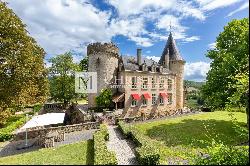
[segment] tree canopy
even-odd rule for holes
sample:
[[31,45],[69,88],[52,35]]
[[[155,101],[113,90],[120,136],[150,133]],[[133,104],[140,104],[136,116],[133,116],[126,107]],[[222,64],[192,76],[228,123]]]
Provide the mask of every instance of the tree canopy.
[[[224,31],[220,33],[216,40],[216,45],[215,49],[209,50],[207,55],[212,61],[210,65],[211,69],[209,71],[207,75],[207,79],[206,83],[202,88],[202,94],[205,101],[207,105],[216,108],[221,108],[225,107],[228,103],[233,102],[245,106],[246,104],[245,100],[243,99],[245,95],[243,91],[247,92],[248,83],[249,75],[248,77],[249,69],[248,70],[249,62],[248,64],[249,56],[249,18],[245,18],[240,20],[233,20],[224,27]],[[240,94],[238,93],[240,89]]]
[[59,55],[55,56],[57,57],[53,57],[48,61],[53,64],[52,65],[49,69],[50,73],[50,88],[51,98],[56,101],[62,101],[66,104],[67,103],[72,99],[76,98],[80,95],[76,93],[75,92],[75,71],[80,71],[80,68],[78,64],[73,62],[73,58],[71,53],[67,51],[67,53]]
[[112,91],[109,89],[102,89],[100,94],[97,96],[95,100],[98,107],[102,107],[106,108],[110,107],[110,106],[112,102]]
[[88,71],[88,56],[85,56],[80,62],[79,66],[80,65],[81,72],[82,71]]
[[45,53],[43,49],[39,46],[33,38],[28,35],[25,24],[23,24],[21,20],[12,10],[7,7],[6,3],[0,1],[0,81],[0,110],[8,107],[25,106],[23,105],[34,104],[39,102],[43,102],[46,100],[48,93],[48,84],[47,73],[44,64],[44,59]]

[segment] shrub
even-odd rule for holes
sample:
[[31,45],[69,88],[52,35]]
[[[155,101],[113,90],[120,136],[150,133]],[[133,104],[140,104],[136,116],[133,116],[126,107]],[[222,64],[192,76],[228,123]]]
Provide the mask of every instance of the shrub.
[[135,150],[135,154],[137,159],[140,164],[145,165],[155,165],[159,164],[160,156],[158,150],[155,148],[154,143],[155,145],[154,141],[144,136],[138,132],[132,127],[128,125],[127,126],[124,122],[120,122],[119,121],[118,126],[126,137],[132,139],[135,144],[137,147]]
[[112,93],[111,89],[102,89],[100,95],[95,98],[96,103],[98,107],[101,107],[106,108],[110,107],[110,106],[112,102]]
[[105,125],[101,125],[100,127],[100,131],[97,131],[94,135],[94,165],[117,165],[118,163],[115,155],[114,152],[112,152],[108,151],[106,144],[106,140],[108,140],[109,136],[107,129]]
[[14,137],[12,132],[19,127],[25,123],[25,115],[16,115],[14,116],[13,116],[9,118],[7,123],[9,124],[5,127],[0,129],[0,142],[9,140]]
[[223,143],[217,143],[213,142],[212,145],[213,146],[208,147],[206,150],[208,154],[206,158],[202,156],[195,159],[195,163],[198,165],[248,165],[249,163],[249,153],[248,155],[249,146],[243,146],[239,147],[231,146],[224,145]]

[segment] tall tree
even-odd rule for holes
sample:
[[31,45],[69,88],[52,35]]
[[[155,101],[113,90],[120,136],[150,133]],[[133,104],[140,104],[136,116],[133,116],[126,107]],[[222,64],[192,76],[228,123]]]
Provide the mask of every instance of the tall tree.
[[80,69],[79,65],[73,62],[73,58],[71,53],[67,51],[67,53],[59,55],[55,56],[57,57],[53,57],[48,61],[53,64],[52,65],[49,69],[51,78],[50,79],[50,91],[52,99],[63,102],[66,104],[71,101],[71,99],[77,98],[80,95],[77,93],[75,93],[75,71],[80,71]]
[[48,82],[46,70],[44,64],[44,59],[45,53],[43,49],[39,46],[33,38],[29,36],[25,26],[20,19],[12,10],[7,7],[6,3],[0,1],[0,81],[0,111],[4,110],[8,107],[23,106],[29,104],[34,104],[38,102],[43,102],[46,100],[48,93]]
[[80,65],[81,72],[82,71],[88,71],[88,56],[85,56],[80,62],[79,66]]
[[[209,71],[207,75],[207,80],[206,84],[202,88],[202,94],[205,101],[208,105],[214,108],[219,108],[224,107],[230,102],[230,98],[238,91],[240,86],[235,86],[240,82],[237,78],[240,74],[248,78],[244,79],[248,81],[249,75],[248,77],[249,70],[247,66],[249,58],[249,18],[245,18],[240,20],[232,20],[228,25],[224,27],[224,31],[219,34],[216,41],[216,48],[208,51],[207,55],[212,61],[210,65],[211,69]],[[246,102],[239,96],[237,103],[245,107]]]

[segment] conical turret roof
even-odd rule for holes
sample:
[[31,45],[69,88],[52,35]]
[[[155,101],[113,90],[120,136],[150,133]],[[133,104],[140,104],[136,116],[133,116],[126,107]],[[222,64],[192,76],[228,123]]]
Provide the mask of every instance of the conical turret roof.
[[181,56],[177,47],[174,39],[173,38],[172,33],[170,32],[167,42],[164,49],[161,57],[159,63],[162,64],[163,64],[163,62],[165,58],[165,56],[169,56],[169,60],[172,61],[174,60],[179,61],[179,60],[184,61],[184,60]]

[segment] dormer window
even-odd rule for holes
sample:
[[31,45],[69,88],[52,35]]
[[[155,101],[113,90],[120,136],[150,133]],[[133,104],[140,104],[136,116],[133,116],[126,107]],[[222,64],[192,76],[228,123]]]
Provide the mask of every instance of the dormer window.
[[145,61],[144,59],[144,63],[142,65],[142,71],[148,71],[148,69]]
[[160,66],[159,68],[159,72],[163,72],[163,66]]
[[151,71],[154,72],[156,72],[156,65],[153,63],[151,67]]

